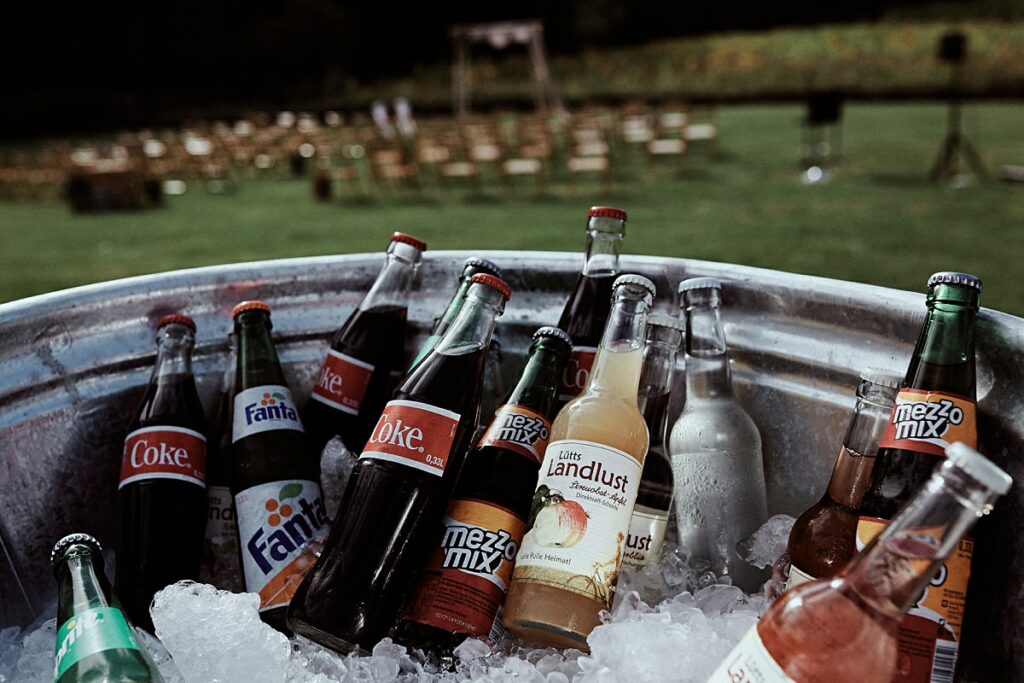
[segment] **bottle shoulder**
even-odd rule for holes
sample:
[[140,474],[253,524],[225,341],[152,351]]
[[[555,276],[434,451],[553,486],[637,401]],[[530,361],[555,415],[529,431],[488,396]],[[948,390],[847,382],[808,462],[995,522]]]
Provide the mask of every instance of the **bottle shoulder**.
[[697,448],[701,450],[714,450],[747,448],[761,450],[762,444],[760,432],[750,415],[733,398],[695,401],[688,401],[679,417],[671,428],[669,436],[669,452],[676,453]]
[[553,423],[551,431],[551,442],[568,439],[590,441],[610,446],[631,454],[640,461],[646,456],[649,440],[647,425],[635,402],[613,396],[587,393],[574,399],[561,410]]

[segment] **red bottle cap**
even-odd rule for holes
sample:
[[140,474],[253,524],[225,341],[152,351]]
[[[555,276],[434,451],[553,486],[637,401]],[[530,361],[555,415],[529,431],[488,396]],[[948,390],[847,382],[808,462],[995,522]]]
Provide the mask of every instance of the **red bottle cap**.
[[189,316],[177,314],[171,314],[163,316],[157,323],[156,329],[159,329],[166,325],[173,324],[180,324],[190,328],[194,333],[196,330],[196,325],[193,319]]
[[400,242],[412,246],[422,252],[427,251],[427,243],[411,235],[397,231],[395,231],[391,236],[390,241],[395,242]]
[[473,275],[470,279],[470,283],[479,283],[492,288],[502,294],[506,301],[511,299],[512,292],[510,287],[503,279],[484,273],[480,273]]
[[625,211],[614,207],[602,206],[593,206],[588,211],[588,217],[604,217],[627,221],[627,215]]
[[271,310],[270,306],[263,301],[255,300],[250,300],[246,301],[242,301],[233,308],[232,313],[232,317],[233,319],[242,313],[253,310],[260,310],[269,314]]

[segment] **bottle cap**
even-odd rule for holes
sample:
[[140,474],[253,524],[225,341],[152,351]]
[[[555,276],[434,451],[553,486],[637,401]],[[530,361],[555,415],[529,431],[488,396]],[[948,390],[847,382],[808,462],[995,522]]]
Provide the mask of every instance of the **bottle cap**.
[[876,368],[868,368],[860,373],[860,379],[881,386],[889,388],[898,389],[903,380],[902,376],[888,371]]
[[955,442],[945,449],[948,460],[990,489],[1000,495],[1005,495],[1009,490],[1013,482],[1012,478],[1004,471],[972,448],[961,442]]
[[271,310],[270,306],[263,301],[255,300],[248,300],[241,302],[234,307],[232,311],[232,319],[237,318],[242,313],[253,310],[260,310],[269,314]]
[[542,338],[548,338],[560,340],[570,349],[572,345],[571,337],[566,332],[559,328],[554,326],[543,326],[536,330],[532,337],[534,342]]
[[194,333],[196,330],[196,325],[193,319],[189,316],[177,314],[164,315],[157,323],[156,328],[158,330],[166,325],[173,324],[180,324],[190,328]]
[[722,286],[721,281],[716,278],[710,277],[699,277],[697,278],[692,278],[681,281],[678,286],[678,292],[681,293],[698,289],[716,289],[721,290]]
[[50,559],[51,567],[55,566],[62,559],[64,554],[69,547],[77,544],[89,546],[95,553],[99,554],[103,551],[100,543],[91,535],[83,533],[75,533],[65,536],[56,543],[51,552]]
[[467,269],[471,267],[475,269],[492,275],[499,278],[503,277],[501,268],[496,264],[488,259],[477,257],[470,257],[465,262],[463,268],[463,273]]
[[484,273],[479,273],[474,275],[470,279],[470,283],[477,283],[485,285],[496,290],[503,295],[506,301],[511,300],[512,292],[510,287],[503,279]]
[[644,288],[649,292],[652,297],[656,297],[657,292],[655,284],[648,278],[644,276],[636,274],[625,274],[617,277],[613,284],[613,291],[624,285],[636,285]]
[[394,231],[390,239],[391,242],[399,242],[410,245],[422,252],[427,251],[427,246],[426,242],[406,233]]
[[685,325],[683,320],[674,316],[658,313],[653,313],[648,317],[647,326],[655,326],[673,329],[681,331],[685,331]]
[[981,293],[983,289],[981,280],[976,276],[966,273],[951,271],[943,271],[932,274],[926,283],[929,288],[938,284],[951,284],[964,286],[972,288]]
[[603,217],[617,219],[623,221],[627,221],[627,213],[623,210],[618,208],[606,206],[592,206],[588,211],[588,218],[599,217]]

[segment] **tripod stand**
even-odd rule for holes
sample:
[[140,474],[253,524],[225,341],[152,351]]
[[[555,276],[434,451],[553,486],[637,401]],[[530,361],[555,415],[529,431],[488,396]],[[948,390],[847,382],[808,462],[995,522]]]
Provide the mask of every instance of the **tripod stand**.
[[950,64],[949,104],[946,136],[930,174],[930,180],[937,182],[957,177],[960,173],[959,158],[963,156],[968,166],[978,179],[987,180],[989,175],[984,163],[974,147],[962,131],[961,110],[961,87],[963,79],[963,65],[966,39],[963,34],[954,34],[945,35],[940,43],[939,57]]

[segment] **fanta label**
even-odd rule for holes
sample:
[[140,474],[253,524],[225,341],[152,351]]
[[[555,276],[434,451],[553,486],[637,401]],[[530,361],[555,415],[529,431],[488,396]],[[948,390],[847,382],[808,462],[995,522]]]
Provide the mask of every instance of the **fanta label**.
[[977,433],[974,401],[968,398],[938,391],[930,391],[905,388],[898,393],[891,417],[880,441],[880,448],[901,449],[930,454],[944,456],[946,448],[953,443],[959,441],[974,448],[977,443]]
[[506,449],[527,457],[539,465],[543,459],[550,433],[550,423],[543,415],[521,405],[506,404],[502,406],[496,411],[495,416],[488,428],[479,441],[477,448],[490,446]]
[[233,443],[253,434],[284,429],[304,432],[294,400],[288,387],[281,385],[261,385],[244,390],[237,394],[234,401],[233,428],[232,437]]
[[504,508],[480,501],[456,500],[449,507],[440,544],[433,555],[402,617],[451,632],[487,637],[491,632],[500,606],[504,601],[521,539],[525,529],[525,522]]
[[597,347],[587,346],[574,346],[561,377],[559,389],[559,399],[565,401],[578,396],[584,389],[589,379],[589,375],[597,352]]
[[330,348],[312,391],[311,398],[348,414],[358,415],[373,373],[375,366]]
[[261,611],[287,605],[305,574],[315,563],[328,532],[328,520],[319,484],[304,480],[285,480],[261,484],[244,490],[235,495],[235,503],[239,533],[242,544],[243,569],[247,591],[260,593]]
[[153,426],[135,430],[126,437],[120,472],[119,489],[129,484],[150,479],[169,479],[187,482],[205,488],[206,454],[206,438],[200,433],[187,428],[168,426]]
[[420,402],[403,400],[392,400],[387,404],[360,457],[397,463],[439,476],[443,476],[458,428],[460,417],[458,413]]

